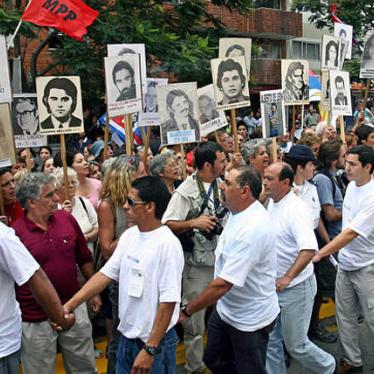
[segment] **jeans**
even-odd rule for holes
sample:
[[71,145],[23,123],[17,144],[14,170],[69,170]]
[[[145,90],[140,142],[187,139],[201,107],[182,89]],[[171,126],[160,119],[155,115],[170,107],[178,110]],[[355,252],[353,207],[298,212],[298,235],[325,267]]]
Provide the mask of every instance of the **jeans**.
[[108,350],[108,359],[107,374],[115,374],[116,368],[116,362],[117,352],[120,336],[118,329],[119,321],[118,310],[119,288],[119,284],[114,281],[109,286],[109,299],[111,303],[112,309],[112,319],[113,323],[112,328],[112,334],[110,344]]
[[330,374],[334,373],[335,367],[335,360],[333,356],[318,347],[308,339],[307,334],[314,301],[314,297],[316,293],[316,282],[314,274],[304,281],[279,293],[278,296],[281,312],[277,319],[276,325],[269,338],[266,367],[268,374],[286,374],[286,370],[282,342],[283,340],[288,353],[295,359],[305,368],[315,373],[322,374]]
[[0,374],[18,374],[19,365],[20,361],[20,352],[19,350],[5,357],[0,358]]
[[[174,374],[176,371],[176,347],[178,342],[178,338],[174,328],[169,330],[160,344],[161,349],[161,353],[155,356],[154,362],[151,370],[151,374]],[[145,344],[141,339],[129,339],[121,335],[120,338],[117,354],[116,374],[130,374],[131,369],[138,354]]]
[[221,318],[215,310],[209,318],[208,327],[208,340],[206,350],[204,356],[204,361],[207,367],[215,374],[239,374],[243,373],[260,374],[266,374],[265,366],[267,346],[270,332],[274,326],[274,322],[267,326],[259,330],[252,332],[241,331],[226,323]]

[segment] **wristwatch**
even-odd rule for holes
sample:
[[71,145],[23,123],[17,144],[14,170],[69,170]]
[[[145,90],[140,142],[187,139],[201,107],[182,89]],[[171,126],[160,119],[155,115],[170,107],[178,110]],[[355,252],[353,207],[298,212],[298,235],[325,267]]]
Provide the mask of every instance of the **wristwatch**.
[[193,315],[189,313],[188,312],[187,310],[188,304],[182,304],[181,306],[181,310],[184,315],[188,318],[189,318]]
[[161,347],[150,346],[150,345],[145,344],[143,347],[143,348],[149,355],[154,356],[155,356],[161,353]]

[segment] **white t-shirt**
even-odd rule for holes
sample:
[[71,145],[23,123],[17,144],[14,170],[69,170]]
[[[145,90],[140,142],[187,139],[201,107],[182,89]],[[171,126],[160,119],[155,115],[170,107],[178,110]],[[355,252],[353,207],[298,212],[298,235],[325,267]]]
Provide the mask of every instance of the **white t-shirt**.
[[27,282],[34,273],[39,269],[39,265],[34,259],[15,234],[14,230],[0,223],[0,358],[8,356],[20,349],[22,332],[21,314],[19,306],[15,296],[15,282],[20,286]]
[[298,197],[304,201],[311,211],[311,216],[313,223],[313,229],[317,229],[320,217],[321,207],[316,186],[306,180],[303,185],[298,185],[294,184],[293,191]]
[[[277,278],[283,277],[294,262],[301,250],[313,250],[318,251],[318,244],[313,229],[313,224],[310,210],[306,204],[291,191],[277,203],[270,200],[268,208],[272,224],[273,234],[275,237],[275,244],[277,251],[277,259],[278,263],[277,270]],[[288,287],[295,286],[303,281],[313,274],[313,264],[310,262],[299,275],[293,279]]]
[[270,324],[276,318],[280,311],[275,287],[276,277],[276,253],[271,222],[267,210],[257,201],[240,213],[230,215],[224,230],[219,239],[216,251],[215,276],[230,282],[233,286],[217,303],[217,311],[223,321],[241,331],[256,331]]
[[179,241],[168,227],[164,226],[149,232],[140,232],[137,226],[130,228],[123,233],[113,254],[106,264],[100,271],[108,277],[119,282],[119,317],[120,321],[118,329],[124,336],[130,339],[139,338],[145,342],[150,335],[160,302],[177,302],[167,331],[175,325],[179,316],[179,304],[181,300],[181,282],[184,263],[182,247]]
[[362,268],[374,263],[374,181],[371,179],[369,183],[359,187],[357,187],[355,182],[350,182],[347,188],[343,204],[343,218],[342,229],[350,228],[360,235],[354,239],[339,252],[339,266],[342,270],[351,271]]

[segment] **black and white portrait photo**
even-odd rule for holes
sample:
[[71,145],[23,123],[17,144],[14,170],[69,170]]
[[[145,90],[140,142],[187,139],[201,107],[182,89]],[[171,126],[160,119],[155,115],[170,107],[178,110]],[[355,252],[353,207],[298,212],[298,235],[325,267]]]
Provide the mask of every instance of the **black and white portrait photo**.
[[217,109],[224,110],[250,106],[250,99],[249,94],[248,81],[246,73],[245,60],[243,56],[234,57],[225,59],[215,59],[211,60],[211,66],[215,99],[216,99]]
[[16,148],[35,147],[43,146],[47,144],[47,137],[40,134],[39,121],[37,105],[37,99],[36,94],[14,94],[12,105],[13,127],[13,131]]
[[4,35],[0,35],[0,103],[10,103],[12,100],[11,85],[10,80],[8,60],[8,55],[6,47],[6,41]]
[[139,123],[138,121],[139,126],[160,126],[159,118],[157,100],[156,90],[157,86],[162,85],[166,85],[169,79],[165,78],[147,78],[147,90],[145,94],[143,92],[143,108],[141,112],[139,112]]
[[282,84],[283,96],[285,105],[294,105],[309,104],[309,65],[308,61],[304,60],[287,60],[281,59],[281,70]]
[[147,91],[147,86],[146,84],[147,80],[146,63],[146,59],[145,44],[137,43],[130,43],[128,44],[109,44],[107,47],[108,53],[108,57],[123,56],[136,54],[139,58],[140,69],[139,68],[143,94]]
[[36,77],[36,83],[38,107],[40,127],[40,133],[46,135],[67,134],[84,132],[81,89],[80,81],[80,77],[74,76],[65,76],[63,77]]
[[351,59],[352,47],[353,27],[350,25],[335,22],[334,25],[334,36],[343,39],[348,42],[346,55],[345,56],[346,59]]
[[109,117],[114,117],[136,112],[140,111],[142,107],[141,92],[141,86],[139,66],[139,59],[137,54],[127,55],[116,57],[109,57],[105,58],[106,93]]
[[217,111],[216,106],[214,95],[213,85],[211,84],[200,88],[197,90],[198,100],[198,107],[200,127],[201,136],[204,136],[222,127],[227,126],[227,122],[226,117],[223,111]]
[[334,70],[338,70],[341,65],[340,56],[340,52],[341,42],[340,38],[328,35],[322,35],[322,43],[321,66],[321,70],[326,69]]
[[374,32],[369,35],[369,36],[365,44],[363,53],[362,54],[361,65],[360,74],[360,78],[368,78],[373,79],[374,77]]
[[222,59],[236,57],[240,56],[244,56],[247,72],[248,79],[250,75],[251,56],[252,38],[219,38],[219,58]]
[[261,118],[262,116],[262,128],[263,138],[267,138],[281,136],[285,135],[286,131],[285,104],[284,106],[283,94],[282,90],[272,90],[270,91],[264,91],[260,92]]
[[331,109],[330,96],[330,80],[329,71],[325,70],[324,70],[322,71],[321,72],[321,94],[320,109],[323,111],[330,111]]
[[163,145],[168,144],[176,144],[196,142],[200,141],[200,131],[197,112],[197,85],[195,81],[188,83],[184,83],[164,85],[156,87],[157,95],[157,101],[159,109],[161,138]]
[[331,105],[331,109],[334,115],[341,116],[348,115],[352,115],[351,100],[350,81],[348,72],[340,71],[330,71],[330,91]]
[[8,166],[15,162],[15,153],[12,130],[10,108],[10,103],[0,103],[0,166]]

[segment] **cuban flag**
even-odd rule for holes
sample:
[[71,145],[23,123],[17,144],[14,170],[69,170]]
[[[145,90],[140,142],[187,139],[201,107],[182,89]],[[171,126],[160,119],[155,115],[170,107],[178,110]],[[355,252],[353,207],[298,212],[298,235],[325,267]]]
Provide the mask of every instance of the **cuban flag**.
[[[120,139],[124,144],[126,140],[125,131],[124,115],[119,117],[115,117],[110,119],[109,122],[109,129],[112,134],[114,138]],[[142,145],[143,143],[141,131],[141,127],[135,127],[133,130],[134,144],[137,145]],[[103,126],[105,126],[106,120],[106,112],[101,118],[100,116],[99,123]],[[146,126],[145,129],[146,131]]]
[[321,86],[320,77],[315,74],[312,70],[309,70],[309,100],[310,102],[319,101],[321,100]]

